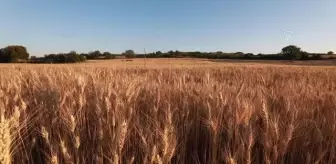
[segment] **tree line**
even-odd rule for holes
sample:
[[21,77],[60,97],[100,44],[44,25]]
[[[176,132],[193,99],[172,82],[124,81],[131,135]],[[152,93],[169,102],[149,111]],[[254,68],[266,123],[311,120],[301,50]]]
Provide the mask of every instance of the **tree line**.
[[163,52],[159,51],[151,53],[145,54],[137,54],[132,50],[127,50],[120,54],[114,54],[107,52],[94,51],[87,53],[78,53],[75,51],[70,51],[69,53],[47,54],[42,57],[30,56],[28,52],[26,47],[19,45],[13,45],[0,49],[0,63],[28,63],[26,62],[34,63],[71,63],[84,62],[87,60],[101,60],[114,59],[118,56],[122,56],[128,58],[177,58],[190,57],[197,58],[220,59],[244,59],[255,60],[253,59],[262,60],[310,60],[331,59],[335,59],[334,52],[330,51],[326,53],[311,53],[304,51],[299,47],[294,45],[290,45],[283,48],[280,53],[274,54],[258,54],[238,52],[230,53],[225,53],[220,51],[216,52],[187,52],[173,51]]
[[87,60],[86,57],[80,54],[79,54],[75,51],[71,51],[68,53],[50,54],[46,55],[43,57],[39,58],[35,57],[31,57],[31,62],[40,63],[74,63],[83,62]]
[[127,50],[123,53],[119,54],[113,54],[109,52],[105,52],[101,53],[99,50],[95,50],[97,51],[93,51],[88,53],[81,53],[80,55],[86,56],[85,57],[89,60],[96,60],[111,59],[115,59],[117,55],[118,56],[125,56],[127,58],[135,58],[136,56],[135,52],[132,50]]
[[333,55],[334,55],[334,52],[330,51],[326,53],[311,53],[301,50],[301,48],[297,46],[293,45],[290,45],[283,48],[280,53],[274,54],[261,54],[245,53],[241,52],[227,53],[219,51],[215,52],[198,52],[200,51],[192,52],[170,51],[164,53],[160,51],[155,52],[147,54],[138,54],[137,57],[140,58],[176,58],[191,57],[196,58],[219,59],[232,59],[265,60],[311,60],[332,59],[336,59]]
[[36,63],[72,63],[83,62],[87,60],[102,60],[115,59],[117,55],[118,56],[124,56],[128,58],[135,58],[136,56],[133,50],[128,50],[121,54],[113,54],[109,52],[104,52],[102,53],[98,50],[87,53],[77,53],[76,51],[72,51],[68,53],[51,54],[47,54],[43,56],[45,57],[36,58],[38,57],[32,57],[30,61]]

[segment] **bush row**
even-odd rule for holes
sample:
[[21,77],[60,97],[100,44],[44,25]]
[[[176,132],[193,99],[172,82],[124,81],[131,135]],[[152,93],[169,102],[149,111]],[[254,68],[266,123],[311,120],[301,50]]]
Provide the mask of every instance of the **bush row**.
[[12,45],[14,46],[7,46],[6,48],[0,49],[0,62],[5,63],[25,62],[38,63],[72,63],[83,62],[87,60],[99,60],[114,59],[118,55],[124,56],[127,58],[168,58],[176,58],[189,57],[196,58],[219,59],[236,59],[259,60],[309,60],[332,59],[336,59],[334,54],[331,50],[327,53],[310,53],[303,51],[298,47],[294,45],[291,45],[283,48],[280,53],[276,54],[258,54],[238,52],[232,53],[225,53],[220,51],[216,52],[190,52],[170,51],[162,53],[163,52],[159,51],[147,54],[137,54],[137,56],[133,50],[127,50],[121,54],[114,54],[107,52],[102,53],[99,51],[94,51],[87,53],[83,53],[79,54],[74,51],[67,53],[52,54],[48,54],[43,57],[38,57],[32,56],[29,60],[29,54],[24,46]]

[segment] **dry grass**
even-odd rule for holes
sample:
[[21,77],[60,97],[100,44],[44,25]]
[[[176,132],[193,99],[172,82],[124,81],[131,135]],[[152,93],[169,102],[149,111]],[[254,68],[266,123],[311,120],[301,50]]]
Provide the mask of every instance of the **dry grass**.
[[232,64],[228,65],[200,66],[186,63],[182,66],[177,64],[173,66],[166,65],[161,68],[154,66],[122,68],[108,67],[94,67],[79,65],[63,68],[59,65],[55,66],[3,66],[0,71],[0,99],[1,115],[0,138],[0,163],[6,164],[11,163],[71,163],[75,164],[88,163],[160,163],[320,163],[335,163],[336,135],[336,67],[302,67],[261,65],[245,66]]

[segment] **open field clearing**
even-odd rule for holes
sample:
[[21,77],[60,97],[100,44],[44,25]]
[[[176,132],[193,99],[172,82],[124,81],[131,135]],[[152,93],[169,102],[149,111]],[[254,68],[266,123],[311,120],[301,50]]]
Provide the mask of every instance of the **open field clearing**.
[[126,59],[104,60],[90,60],[87,62],[79,65],[92,66],[96,66],[98,65],[104,67],[118,67],[116,68],[125,67],[149,67],[153,68],[172,67],[211,67],[234,66],[238,65],[240,66],[244,65],[253,66],[270,66],[268,65],[275,66],[336,66],[336,60],[323,60],[317,61],[319,60],[311,61],[287,61],[265,60],[241,60],[219,59],[206,59],[184,58],[173,58],[169,59],[165,58],[160,58],[156,59],[151,58],[144,59],[130,59],[133,61],[126,61]]
[[37,67],[71,67],[78,67],[82,68],[84,67],[99,68],[103,67],[116,68],[169,68],[192,67],[211,67],[236,66],[253,66],[260,67],[269,66],[273,67],[278,66],[282,67],[285,66],[326,66],[330,67],[336,66],[336,60],[322,60],[300,61],[288,61],[266,60],[243,60],[217,59],[207,59],[185,58],[146,58],[148,59],[140,58],[135,59],[123,59],[101,60],[89,60],[83,63],[71,64],[72,65],[66,64],[1,64],[0,68],[17,67],[28,67],[32,66],[36,68]]
[[123,61],[120,59],[108,61],[90,61],[86,63],[69,65],[56,64],[52,65],[6,64],[0,66],[0,164],[21,163],[41,164],[46,163],[56,164],[109,163],[151,163],[155,164],[178,163],[204,163],[208,164],[219,163],[239,164],[262,163],[336,163],[336,66],[290,66],[282,64],[258,63],[243,63],[215,62],[207,60],[185,59],[136,59],[132,61]]

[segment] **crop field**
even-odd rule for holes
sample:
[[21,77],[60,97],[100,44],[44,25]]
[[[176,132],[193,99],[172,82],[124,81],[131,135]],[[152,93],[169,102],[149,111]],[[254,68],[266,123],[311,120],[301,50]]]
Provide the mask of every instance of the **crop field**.
[[80,64],[0,64],[0,164],[22,163],[35,164],[49,163],[54,164],[64,164],[104,163],[123,164],[142,163],[146,164],[191,163],[213,164],[217,163],[240,164],[265,163],[336,163],[336,66],[310,66],[299,64],[244,62],[216,62],[208,60],[186,59],[135,59],[131,61],[118,59],[109,61],[90,61]]

